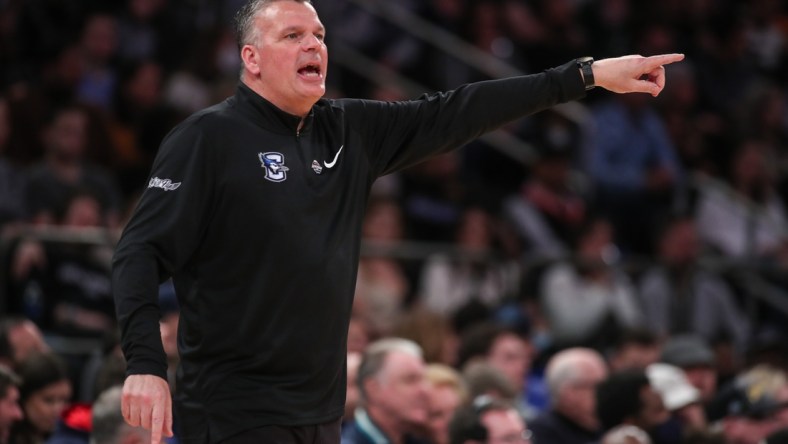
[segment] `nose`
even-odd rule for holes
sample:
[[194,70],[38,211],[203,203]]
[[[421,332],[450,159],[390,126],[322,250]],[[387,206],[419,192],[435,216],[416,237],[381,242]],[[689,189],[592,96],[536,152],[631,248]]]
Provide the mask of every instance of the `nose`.
[[302,42],[302,47],[306,50],[315,50],[320,47],[324,43],[318,37],[314,35],[310,35],[305,38]]

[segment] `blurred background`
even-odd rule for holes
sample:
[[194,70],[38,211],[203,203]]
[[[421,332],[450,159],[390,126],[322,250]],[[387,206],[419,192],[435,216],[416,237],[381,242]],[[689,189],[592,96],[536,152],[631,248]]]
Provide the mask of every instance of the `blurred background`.
[[[403,101],[475,81],[539,72],[585,55],[601,58],[630,54],[685,53],[686,61],[667,67],[667,87],[657,99],[646,95],[615,95],[597,88],[584,99],[518,121],[457,150],[376,182],[364,225],[364,244],[348,349],[361,354],[369,342],[392,336],[412,338],[425,349],[425,360],[462,370],[467,335],[482,324],[511,329],[521,341],[524,359],[516,388],[526,409],[537,414],[550,408],[543,368],[555,353],[578,345],[601,353],[610,369],[648,366],[663,359],[663,347],[687,336],[710,353],[701,365],[714,371],[720,388],[763,363],[783,375],[788,367],[788,111],[788,2],[779,0],[667,0],[655,2],[621,0],[313,0],[326,29],[330,59],[327,96]],[[12,368],[21,364],[11,334],[22,324],[40,338],[21,348],[55,353],[65,364],[72,393],[62,404],[92,403],[101,390],[123,379],[108,272],[113,247],[143,188],[162,137],[187,115],[233,95],[241,67],[231,19],[242,0],[130,0],[126,1],[0,0],[0,311],[5,317],[0,343]],[[172,288],[161,287],[162,335],[174,366],[178,362],[174,340],[178,306]],[[644,353],[629,357],[629,345]]]

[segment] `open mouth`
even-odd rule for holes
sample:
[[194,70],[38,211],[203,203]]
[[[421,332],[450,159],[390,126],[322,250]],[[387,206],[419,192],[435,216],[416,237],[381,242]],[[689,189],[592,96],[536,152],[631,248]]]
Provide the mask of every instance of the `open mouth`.
[[309,78],[322,78],[322,74],[321,69],[319,63],[309,63],[298,69],[299,75]]

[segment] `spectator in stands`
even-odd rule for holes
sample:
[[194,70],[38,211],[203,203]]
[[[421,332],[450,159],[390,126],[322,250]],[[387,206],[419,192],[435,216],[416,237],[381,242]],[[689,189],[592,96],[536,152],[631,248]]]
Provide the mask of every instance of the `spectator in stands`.
[[0,365],[0,444],[8,444],[11,431],[15,423],[21,420],[24,415],[20,407],[19,402],[20,397],[19,388],[21,382],[20,378],[4,365]]
[[148,442],[149,438],[149,434],[140,427],[132,427],[126,423],[122,416],[120,406],[121,404],[122,386],[114,386],[101,393],[92,408],[92,431],[90,439],[90,444],[135,444]]
[[661,337],[684,333],[698,334],[710,342],[721,336],[730,338],[740,352],[744,349],[749,336],[748,321],[737,304],[731,289],[724,280],[710,270],[703,269],[698,266],[700,247],[697,226],[691,217],[678,217],[667,222],[658,240],[658,264],[646,271],[640,282],[640,301],[646,325]]
[[49,351],[49,347],[44,340],[43,334],[37,325],[30,320],[24,317],[16,315],[7,315],[0,319],[0,365],[4,365],[11,369],[15,368],[33,354],[38,353],[44,353]]
[[462,373],[463,379],[468,389],[469,397],[470,400],[483,395],[489,396],[506,401],[514,405],[518,405],[518,400],[520,396],[511,380],[500,370],[485,361],[479,360],[474,360],[463,366]]
[[581,348],[571,348],[559,352],[547,362],[546,377],[550,395],[550,409],[542,413],[529,423],[536,442],[571,444],[586,444],[601,438],[601,428],[596,415],[595,387],[607,377],[608,370],[603,358],[599,353],[591,349]]
[[421,307],[415,306],[403,314],[393,331],[395,336],[414,341],[423,349],[425,362],[432,363],[441,363],[447,365],[455,365],[457,361],[457,352],[459,341],[453,327],[446,317]]
[[102,13],[96,13],[87,17],[82,32],[80,45],[83,67],[83,73],[76,90],[77,98],[80,102],[92,105],[104,110],[109,110],[111,105],[117,83],[117,73],[113,63],[117,52],[118,40],[117,20],[113,15]]
[[413,435],[423,432],[428,420],[426,370],[420,347],[411,341],[398,338],[386,338],[370,344],[364,353],[357,375],[360,395],[360,408],[356,410],[354,421],[343,429],[342,442],[346,444],[368,444],[384,442],[393,442],[405,444],[415,444],[425,442]]
[[449,152],[427,160],[404,171],[399,175],[402,184],[401,189],[403,207],[409,235],[413,240],[439,242],[453,242],[456,238],[455,233],[462,214],[464,200],[468,197],[468,185],[462,182],[460,153],[456,152]]
[[23,379],[20,388],[20,401],[24,414],[24,419],[14,426],[11,436],[12,442],[19,444],[36,444],[44,442],[54,431],[61,415],[71,400],[72,392],[72,386],[66,365],[60,357],[53,353],[33,354],[19,366],[19,376]]
[[515,330],[493,323],[486,322],[472,326],[461,336],[458,354],[458,364],[461,369],[470,362],[478,360],[486,362],[504,374],[518,394],[517,404],[527,418],[533,417],[535,413],[533,408],[526,403],[525,393],[527,389],[526,384],[526,377],[530,371],[532,360],[532,348],[529,342]]
[[700,391],[701,400],[705,405],[714,397],[717,390],[718,373],[716,366],[714,353],[706,341],[699,337],[691,335],[678,335],[670,338],[664,345],[660,361],[681,368],[692,385]]
[[[11,303],[19,311],[26,314],[44,330],[66,335],[99,337],[115,326],[114,303],[110,290],[109,261],[104,247],[83,243],[48,243],[40,246],[35,259],[27,259],[22,255],[28,247],[37,245],[36,241],[26,241],[19,248],[14,268],[19,268],[19,263],[32,262],[27,272],[17,277],[15,297]],[[88,228],[97,228],[101,226],[101,212],[98,200],[87,190],[75,190],[65,203],[65,213],[60,221],[62,227],[77,230]]]
[[601,440],[601,444],[652,444],[652,440],[647,433],[638,427],[627,424],[615,427],[606,433]]
[[426,307],[445,316],[451,316],[461,307],[472,301],[476,301],[493,308],[516,293],[520,278],[520,265],[513,261],[508,261],[495,255],[495,243],[496,221],[490,213],[480,206],[468,206],[462,213],[461,219],[456,231],[455,244],[467,257],[458,258],[440,254],[429,257],[423,267],[421,278],[421,298]]
[[712,405],[712,416],[723,418],[715,425],[722,430],[727,439],[729,444],[757,444],[771,434],[781,429],[788,427],[788,384],[785,371],[766,366],[756,366],[735,379],[731,385],[721,390],[720,395]]
[[644,369],[650,365],[659,361],[661,354],[662,343],[656,335],[650,330],[643,328],[634,328],[623,331],[610,352],[607,358],[611,372],[616,372],[629,369]]
[[431,444],[449,444],[449,423],[456,410],[462,405],[466,404],[468,400],[468,393],[461,375],[451,367],[441,364],[429,364],[426,371],[426,375],[429,386],[428,395],[429,416],[427,424],[428,434]]
[[588,149],[588,172],[595,185],[595,200],[599,210],[611,220],[618,241],[625,253],[645,254],[650,253],[654,229],[653,222],[658,215],[670,210],[675,193],[682,180],[682,173],[672,142],[669,138],[661,118],[643,97],[627,95],[615,97],[594,107],[592,115],[596,131]]
[[615,267],[618,251],[615,245],[612,225],[604,219],[591,219],[579,233],[575,249],[577,260],[572,263],[558,263],[546,269],[542,278],[540,296],[542,307],[549,324],[553,342],[557,347],[582,346],[603,349],[613,344],[621,330],[639,325],[642,317],[637,303],[635,290],[629,277]]
[[[361,257],[358,270],[354,308],[365,320],[374,339],[391,334],[402,311],[411,288],[405,270],[397,258],[378,254]],[[404,230],[401,208],[396,200],[385,198],[369,201],[362,230],[362,239],[374,246],[383,248],[395,247],[403,240]]]
[[530,169],[530,175],[518,194],[508,197],[504,202],[504,212],[507,219],[511,222],[523,243],[523,248],[528,256],[534,256],[538,258],[559,258],[569,255],[577,232],[583,227],[588,211],[587,200],[572,174],[573,163],[578,154],[580,134],[577,128],[554,111],[535,116],[535,135],[529,137],[535,144],[537,157]]
[[516,407],[501,400],[493,397],[482,396],[475,399],[472,404],[457,411],[450,422],[449,428],[450,444],[502,443],[516,443],[531,444],[531,431],[527,429],[526,424]]
[[652,386],[644,370],[629,370],[624,372],[614,373],[596,387],[596,413],[604,431],[608,431],[615,427],[622,425],[633,425],[651,434],[655,428],[668,420],[668,413],[659,394]]
[[788,263],[788,240],[786,228],[788,224],[788,213],[775,188],[775,171],[767,156],[764,145],[756,140],[750,139],[741,142],[730,160],[728,186],[722,183],[707,184],[701,188],[697,211],[698,230],[701,240],[726,256],[737,259],[755,259],[765,262],[782,266]]
[[653,388],[659,393],[666,408],[670,414],[670,418],[666,423],[659,426],[653,433],[655,444],[663,443],[667,444],[681,442],[683,438],[692,434],[704,432],[707,428],[707,421],[699,390],[689,383],[684,372],[680,368],[664,363],[655,363],[647,366],[646,373]]
[[85,157],[88,140],[89,116],[83,108],[76,106],[68,106],[54,112],[44,131],[43,136],[46,153],[44,161],[31,170],[27,201],[34,223],[54,224],[65,211],[64,206],[68,201],[69,195],[80,189],[87,189],[96,196],[101,206],[101,222],[113,228],[119,221],[120,195],[111,175],[101,168],[88,162]]

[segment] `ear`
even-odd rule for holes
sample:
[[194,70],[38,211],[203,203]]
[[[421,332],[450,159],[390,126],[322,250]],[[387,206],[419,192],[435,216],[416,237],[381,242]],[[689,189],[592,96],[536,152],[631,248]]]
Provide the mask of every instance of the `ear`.
[[245,45],[241,49],[240,55],[245,69],[246,70],[253,75],[257,76],[260,72],[260,55],[256,47],[249,45]]
[[379,381],[375,377],[371,377],[366,379],[363,383],[364,388],[364,392],[366,393],[368,399],[370,398],[374,398],[380,390],[381,386]]

